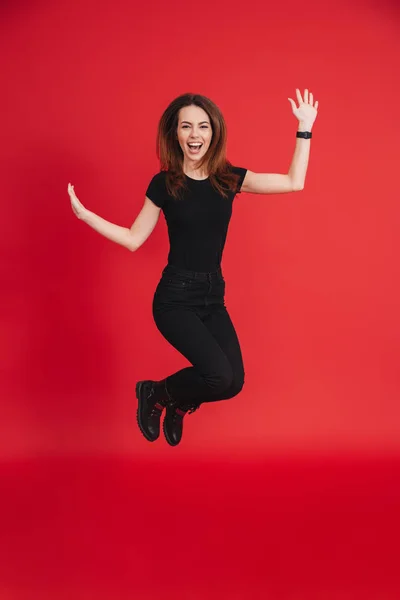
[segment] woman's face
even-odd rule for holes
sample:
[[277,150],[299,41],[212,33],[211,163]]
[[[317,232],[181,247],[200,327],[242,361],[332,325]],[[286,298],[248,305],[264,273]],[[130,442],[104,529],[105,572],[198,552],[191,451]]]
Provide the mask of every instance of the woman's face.
[[182,107],[179,112],[177,134],[179,143],[184,155],[184,158],[194,166],[196,161],[203,157],[210,145],[212,137],[212,132],[211,123],[208,114],[201,108],[195,105]]

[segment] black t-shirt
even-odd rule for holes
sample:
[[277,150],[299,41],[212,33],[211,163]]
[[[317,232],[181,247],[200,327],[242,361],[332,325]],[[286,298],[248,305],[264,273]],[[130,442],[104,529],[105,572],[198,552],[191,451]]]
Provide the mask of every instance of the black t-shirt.
[[167,223],[170,247],[167,263],[180,268],[202,272],[211,272],[217,270],[220,266],[229,223],[231,217],[233,199],[240,191],[247,169],[231,166],[232,171],[240,176],[236,192],[226,191],[229,197],[225,198],[212,187],[209,178],[202,180],[196,180],[185,175],[188,188],[183,194],[183,198],[177,200],[168,194],[165,183],[166,171],[161,171],[153,177],[146,191],[146,196],[163,211]]

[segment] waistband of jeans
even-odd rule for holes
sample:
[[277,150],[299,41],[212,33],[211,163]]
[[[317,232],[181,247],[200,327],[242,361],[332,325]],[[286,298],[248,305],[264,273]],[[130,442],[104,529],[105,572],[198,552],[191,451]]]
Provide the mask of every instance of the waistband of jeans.
[[199,272],[191,270],[183,269],[183,268],[168,264],[163,270],[161,274],[175,274],[179,275],[186,276],[193,279],[204,280],[210,279],[214,276],[215,277],[222,277],[222,270],[220,266],[216,271],[206,272]]

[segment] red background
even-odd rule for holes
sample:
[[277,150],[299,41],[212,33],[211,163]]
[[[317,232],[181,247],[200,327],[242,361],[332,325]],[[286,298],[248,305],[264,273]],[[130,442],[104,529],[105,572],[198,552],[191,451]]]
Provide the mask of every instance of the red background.
[[[2,384],[0,415],[0,453],[4,485],[0,598],[142,598],[267,598],[275,599],[398,598],[400,586],[396,576],[399,497],[400,410],[398,276],[399,238],[398,177],[400,10],[394,1],[287,2],[274,5],[253,1],[238,6],[227,3],[147,2],[21,1],[1,3],[2,138],[0,163],[2,172],[1,298]],[[148,181],[160,168],[154,151],[157,122],[169,101],[187,90],[208,95],[221,109],[228,124],[228,158],[237,165],[259,172],[287,172],[294,151],[297,123],[287,98],[296,99],[295,88],[308,88],[320,102],[305,189],[292,195],[237,195],[223,262],[228,307],[241,341],[246,371],[245,388],[235,399],[204,407],[186,420],[184,442],[173,450],[162,440],[152,446],[140,436],[135,421],[135,381],[161,378],[189,363],[161,337],[151,318],[151,300],[169,251],[163,215],[149,240],[134,255],[101,237],[73,216],[66,189],[69,181],[86,207],[117,224],[130,226],[142,206]]]

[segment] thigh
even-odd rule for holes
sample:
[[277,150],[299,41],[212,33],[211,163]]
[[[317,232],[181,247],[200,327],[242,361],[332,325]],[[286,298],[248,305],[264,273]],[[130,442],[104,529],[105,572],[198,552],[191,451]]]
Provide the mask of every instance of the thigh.
[[210,333],[217,342],[227,358],[231,366],[233,373],[233,379],[231,387],[222,395],[217,398],[221,400],[226,398],[230,398],[241,390],[244,384],[244,378],[245,374],[242,353],[238,336],[230,316],[225,306],[216,305],[204,319],[204,324]]
[[[214,336],[213,330],[200,317],[195,311],[182,305],[161,310],[153,310],[153,318],[158,329],[167,341],[185,357],[196,369],[199,374],[207,378],[213,375],[231,377],[231,363],[219,342]],[[221,324],[217,329],[222,333]]]

